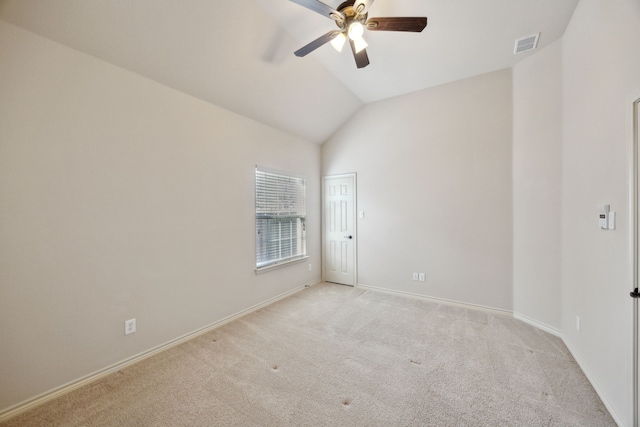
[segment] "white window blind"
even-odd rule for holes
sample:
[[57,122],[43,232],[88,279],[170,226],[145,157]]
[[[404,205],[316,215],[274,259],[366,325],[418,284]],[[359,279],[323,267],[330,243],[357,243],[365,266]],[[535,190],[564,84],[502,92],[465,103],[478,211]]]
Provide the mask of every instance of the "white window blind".
[[258,269],[298,259],[306,256],[306,184],[303,178],[276,173],[258,168],[256,168],[256,268]]

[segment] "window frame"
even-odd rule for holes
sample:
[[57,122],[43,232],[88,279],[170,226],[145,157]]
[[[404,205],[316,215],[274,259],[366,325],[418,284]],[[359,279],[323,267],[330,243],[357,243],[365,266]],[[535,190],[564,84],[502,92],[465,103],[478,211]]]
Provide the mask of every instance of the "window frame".
[[[278,170],[257,165],[254,170],[254,191],[255,213],[254,231],[255,253],[255,273],[259,274],[303,261],[309,258],[307,254],[306,235],[307,204],[306,177],[292,172]],[[265,225],[260,223],[264,219],[273,220],[283,219],[278,224],[284,224],[288,221],[288,226],[296,229],[295,238],[283,239],[279,235],[278,242],[278,250],[283,250],[283,242],[289,241],[288,250],[295,246],[295,252],[288,256],[260,261],[261,253],[270,252],[271,248],[265,249],[265,244],[260,244],[259,239],[261,232],[265,230]],[[280,192],[274,204],[273,193],[270,201],[265,200],[266,187],[259,188],[259,173],[272,180],[269,184],[273,185],[275,181],[282,179],[288,190],[287,194],[297,197],[294,202],[294,212],[282,210]],[[262,194],[264,203],[272,203],[269,208],[271,213],[259,212],[259,199]],[[291,180],[301,181],[303,189],[293,188],[300,184],[291,184]],[[278,182],[278,192],[282,189]],[[298,199],[302,196],[302,202]],[[295,227],[292,220],[296,222]]]

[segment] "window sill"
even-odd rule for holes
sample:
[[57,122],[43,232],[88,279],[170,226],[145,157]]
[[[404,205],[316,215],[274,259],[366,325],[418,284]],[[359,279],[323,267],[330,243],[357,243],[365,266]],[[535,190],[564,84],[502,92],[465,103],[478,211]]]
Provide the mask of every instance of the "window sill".
[[271,271],[275,270],[294,264],[307,260],[310,256],[304,256],[299,258],[298,258],[267,266],[255,269],[255,274],[258,275]]

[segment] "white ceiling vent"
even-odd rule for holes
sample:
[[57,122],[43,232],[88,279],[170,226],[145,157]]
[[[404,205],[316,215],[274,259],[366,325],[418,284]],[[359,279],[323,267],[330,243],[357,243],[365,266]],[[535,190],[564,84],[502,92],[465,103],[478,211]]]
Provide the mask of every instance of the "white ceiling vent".
[[537,33],[537,34],[524,37],[515,41],[514,54],[516,54],[530,50],[535,49],[537,45],[540,34],[541,33]]

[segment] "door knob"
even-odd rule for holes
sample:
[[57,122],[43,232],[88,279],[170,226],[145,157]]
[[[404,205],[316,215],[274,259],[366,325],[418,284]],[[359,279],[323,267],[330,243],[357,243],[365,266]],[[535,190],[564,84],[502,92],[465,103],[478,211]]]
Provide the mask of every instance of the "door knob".
[[350,235],[348,236],[344,236],[344,238],[352,239],[354,237]]

